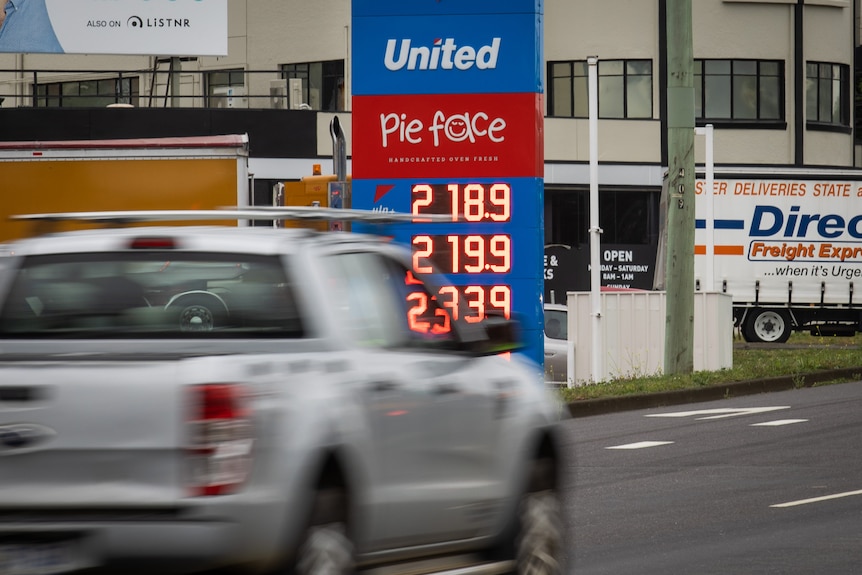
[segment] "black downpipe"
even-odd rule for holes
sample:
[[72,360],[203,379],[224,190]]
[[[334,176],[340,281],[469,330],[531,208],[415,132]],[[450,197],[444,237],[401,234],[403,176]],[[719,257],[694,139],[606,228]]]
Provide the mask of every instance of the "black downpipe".
[[797,0],[794,12],[794,123],[794,162],[797,167],[804,166],[805,119],[805,108],[804,104],[806,71],[804,56],[804,0]]
[[668,142],[667,80],[667,5],[666,0],[659,0],[659,37],[658,41],[659,51],[659,108],[661,140],[661,164],[664,168],[669,165]]

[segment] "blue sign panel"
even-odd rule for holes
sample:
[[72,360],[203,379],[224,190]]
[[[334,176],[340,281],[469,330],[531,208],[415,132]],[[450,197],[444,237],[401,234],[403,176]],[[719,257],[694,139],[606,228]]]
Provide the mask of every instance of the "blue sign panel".
[[[353,0],[353,208],[413,213],[415,223],[390,226],[385,232],[412,250],[412,266],[417,273],[444,273],[451,285],[442,287],[436,297],[454,314],[465,314],[466,321],[479,321],[494,312],[521,320],[526,348],[522,353],[540,366],[543,361],[543,124],[542,2],[538,0],[414,0]],[[452,223],[430,223],[429,215],[451,217]]]
[[[422,214],[450,214],[454,223],[460,221],[466,224],[501,224],[508,227],[525,228],[542,228],[543,208],[543,181],[538,178],[474,178],[469,180],[445,178],[427,178],[353,181],[352,192],[354,196],[360,196],[363,209],[385,212],[414,213],[420,220]],[[434,224],[435,229],[449,224]],[[354,202],[352,207],[360,207]]]
[[540,24],[537,14],[501,14],[493,16],[493,25],[489,25],[490,15],[437,16],[424,18],[400,17],[381,19],[355,19],[353,53],[354,60],[362,63],[363,74],[353,76],[352,95],[486,93],[515,93],[542,92],[542,76],[541,59],[537,60],[537,52],[541,54],[541,37],[535,32]]

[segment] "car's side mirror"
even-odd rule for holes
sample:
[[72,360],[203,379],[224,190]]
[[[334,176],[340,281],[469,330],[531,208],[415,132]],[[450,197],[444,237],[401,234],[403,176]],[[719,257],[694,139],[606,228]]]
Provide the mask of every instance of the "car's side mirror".
[[517,351],[523,347],[520,322],[515,318],[507,319],[502,314],[488,313],[482,323],[486,336],[484,340],[475,342],[472,350],[481,355],[489,355]]

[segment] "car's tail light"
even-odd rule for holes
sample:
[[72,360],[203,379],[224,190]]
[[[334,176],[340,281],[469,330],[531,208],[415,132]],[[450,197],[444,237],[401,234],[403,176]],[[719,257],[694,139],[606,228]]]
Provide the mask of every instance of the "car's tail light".
[[175,249],[178,247],[175,239],[171,237],[136,237],[129,244],[130,249],[140,249],[144,250],[151,249]]
[[243,386],[238,383],[194,385],[190,387],[190,409],[188,423],[189,440],[188,455],[190,463],[190,491],[193,496],[208,496],[221,495],[237,491],[247,479],[252,463],[253,430]]

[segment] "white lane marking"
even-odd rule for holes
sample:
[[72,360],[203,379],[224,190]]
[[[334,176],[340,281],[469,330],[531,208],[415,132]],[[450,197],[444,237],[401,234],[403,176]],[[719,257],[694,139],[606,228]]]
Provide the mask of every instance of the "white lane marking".
[[767,427],[788,425],[798,423],[807,422],[807,419],[786,419],[782,420],[778,420],[770,421],[759,423],[751,424],[751,426],[762,426]]
[[820,502],[852,496],[862,495],[862,490],[856,490],[858,491],[853,491],[818,497],[778,504],[771,505],[770,508],[784,508],[807,504]]
[[606,447],[606,449],[614,449],[618,450],[627,449],[640,449],[665,445],[671,444],[675,442],[669,441],[642,441],[639,442],[621,445],[616,446]]
[[723,408],[689,411],[654,414],[647,414],[646,417],[661,417],[674,418],[691,417],[703,415],[708,417],[698,417],[697,420],[707,420],[764,413],[778,410],[789,409],[791,406],[775,406],[773,407],[732,408]]

